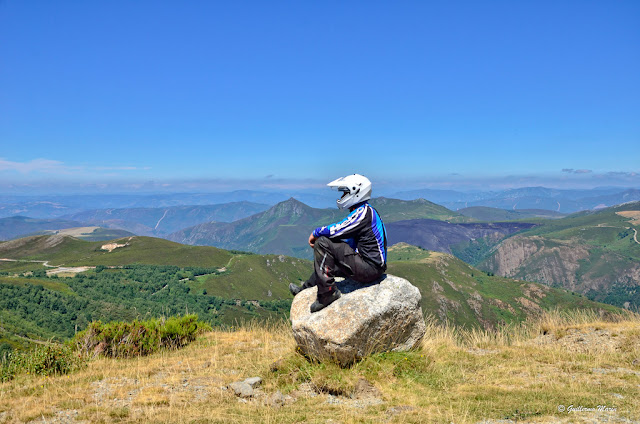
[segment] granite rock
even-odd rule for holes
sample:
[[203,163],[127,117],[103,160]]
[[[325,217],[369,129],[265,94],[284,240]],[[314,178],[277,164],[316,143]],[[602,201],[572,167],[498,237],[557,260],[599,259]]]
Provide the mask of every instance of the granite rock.
[[315,301],[318,288],[314,287],[301,291],[293,300],[290,316],[294,337],[301,352],[316,361],[332,360],[345,367],[373,353],[388,351],[405,351],[417,347],[425,333],[426,327],[420,303],[421,295],[418,289],[405,279],[385,273],[376,283],[362,284],[349,279],[337,280],[336,284],[342,293],[342,297],[319,312],[310,313],[310,305]]

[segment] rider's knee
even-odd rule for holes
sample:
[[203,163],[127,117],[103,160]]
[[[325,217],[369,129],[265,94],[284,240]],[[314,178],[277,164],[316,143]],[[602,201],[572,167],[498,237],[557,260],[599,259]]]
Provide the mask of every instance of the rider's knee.
[[329,238],[325,236],[321,236],[315,241],[314,246],[316,249],[321,248],[321,249],[325,249],[330,246],[331,242],[332,243],[330,239]]

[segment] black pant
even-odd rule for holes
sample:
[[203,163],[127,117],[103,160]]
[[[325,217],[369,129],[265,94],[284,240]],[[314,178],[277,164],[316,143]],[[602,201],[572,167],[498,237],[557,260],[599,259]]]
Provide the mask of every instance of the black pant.
[[334,276],[348,277],[362,283],[367,283],[377,280],[384,272],[384,270],[366,261],[345,242],[335,242],[326,237],[319,237],[314,244],[314,272],[308,280],[303,284],[303,288],[307,288],[318,285],[318,295],[330,292],[334,287]]

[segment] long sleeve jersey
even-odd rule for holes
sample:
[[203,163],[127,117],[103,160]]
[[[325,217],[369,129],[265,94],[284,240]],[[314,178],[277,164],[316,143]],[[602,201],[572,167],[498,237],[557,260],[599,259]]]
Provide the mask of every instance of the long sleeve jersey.
[[387,247],[387,240],[385,227],[377,211],[366,201],[359,205],[342,221],[326,226],[316,228],[313,232],[314,237],[325,236],[333,240],[339,239],[346,242],[360,254],[363,259],[383,269],[386,269]]

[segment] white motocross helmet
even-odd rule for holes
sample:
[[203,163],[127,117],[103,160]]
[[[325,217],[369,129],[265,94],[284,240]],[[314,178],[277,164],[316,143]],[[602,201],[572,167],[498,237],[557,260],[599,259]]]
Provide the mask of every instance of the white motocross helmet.
[[357,204],[370,199],[371,195],[372,185],[369,179],[359,174],[354,174],[339,178],[327,184],[327,185],[344,193],[336,202],[339,209],[349,208]]

